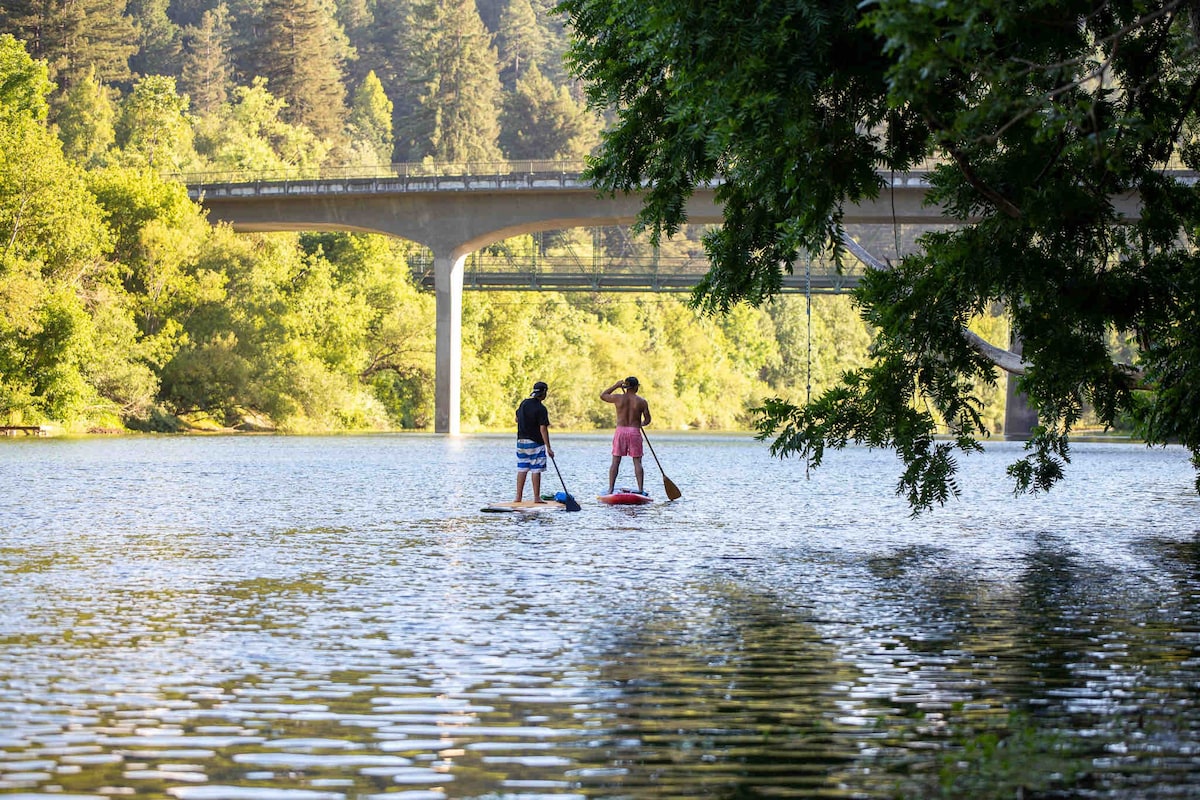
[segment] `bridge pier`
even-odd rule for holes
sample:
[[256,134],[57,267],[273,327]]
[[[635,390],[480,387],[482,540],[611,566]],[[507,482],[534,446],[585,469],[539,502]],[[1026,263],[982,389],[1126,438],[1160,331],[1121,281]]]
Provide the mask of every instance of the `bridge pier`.
[[436,309],[435,320],[435,432],[456,435],[460,434],[461,390],[461,378],[463,278],[467,253],[440,254],[434,251],[434,270]]
[[[1026,395],[1018,389],[1018,377],[1010,373],[1006,377],[1006,400],[1004,426],[1004,438],[1010,441],[1015,440],[1019,441],[1028,440],[1038,422],[1036,411],[1029,406]],[[1009,349],[1020,356],[1023,348],[1021,338],[1014,332]]]

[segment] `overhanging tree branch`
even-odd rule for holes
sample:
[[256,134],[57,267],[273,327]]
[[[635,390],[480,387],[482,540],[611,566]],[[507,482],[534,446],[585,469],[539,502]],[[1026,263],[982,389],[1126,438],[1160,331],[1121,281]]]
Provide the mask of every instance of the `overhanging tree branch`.
[[[1024,375],[1030,365],[1018,354],[1001,348],[991,344],[975,333],[964,327],[961,332],[968,345],[981,355],[1006,372],[1018,375]],[[864,248],[843,230],[841,237],[842,243],[856,258],[868,268],[883,271],[891,270],[890,264],[877,258]]]

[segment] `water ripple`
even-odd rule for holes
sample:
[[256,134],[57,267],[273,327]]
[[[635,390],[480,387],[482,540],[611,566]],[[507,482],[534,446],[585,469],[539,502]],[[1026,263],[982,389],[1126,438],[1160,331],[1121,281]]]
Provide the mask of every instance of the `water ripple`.
[[[663,436],[658,448],[684,498],[626,511],[585,503],[581,513],[519,516],[479,514],[480,503],[510,492],[509,438],[417,436],[91,439],[0,443],[0,792],[7,798],[97,798],[125,794],[181,800],[281,800],[772,796],[881,798],[942,796],[1185,797],[1200,784],[1200,553],[1200,511],[1182,450],[1078,444],[1068,483],[1046,496],[1015,499],[997,479],[1020,446],[997,444],[963,463],[963,500],[916,520],[893,494],[895,463],[888,454],[847,450],[810,475],[743,437]],[[572,488],[605,482],[607,438],[559,435],[559,461]],[[39,486],[39,503],[22,502],[27,486]]]

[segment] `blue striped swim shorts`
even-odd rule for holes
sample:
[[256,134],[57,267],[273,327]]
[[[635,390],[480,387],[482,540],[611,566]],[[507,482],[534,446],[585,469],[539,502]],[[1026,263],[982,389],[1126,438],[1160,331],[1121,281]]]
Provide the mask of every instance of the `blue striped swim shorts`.
[[540,473],[545,471],[546,465],[546,448],[544,444],[539,444],[531,440],[519,439],[517,443],[517,473]]

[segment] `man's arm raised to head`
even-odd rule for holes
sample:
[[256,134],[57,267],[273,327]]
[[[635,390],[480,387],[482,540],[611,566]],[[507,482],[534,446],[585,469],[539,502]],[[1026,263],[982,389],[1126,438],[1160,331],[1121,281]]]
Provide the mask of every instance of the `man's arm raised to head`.
[[624,381],[622,380],[615,383],[600,394],[600,398],[606,402],[615,403],[619,395],[614,394],[617,388],[624,389]]

